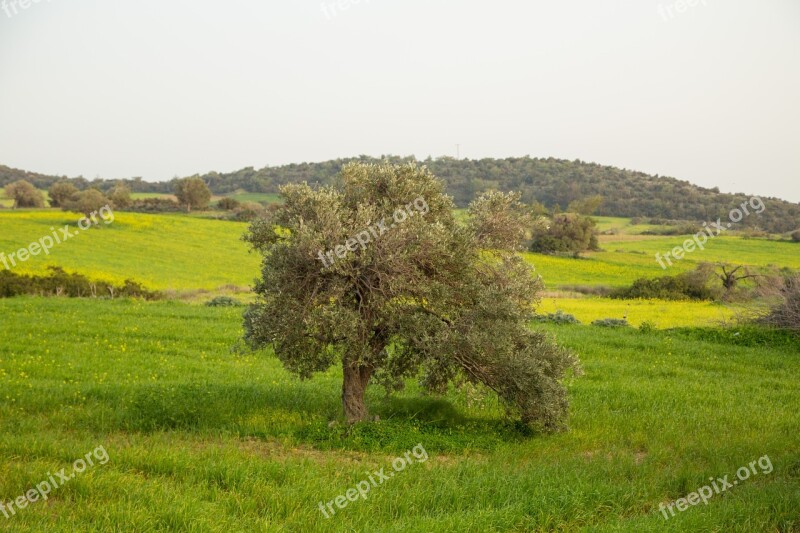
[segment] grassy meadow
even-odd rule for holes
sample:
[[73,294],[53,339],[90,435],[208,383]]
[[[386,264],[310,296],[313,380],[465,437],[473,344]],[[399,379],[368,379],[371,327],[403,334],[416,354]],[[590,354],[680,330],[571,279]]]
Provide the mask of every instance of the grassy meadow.
[[[240,334],[240,309],[209,308],[177,302],[96,301],[20,298],[0,301],[4,319],[0,379],[2,385],[0,445],[4,476],[0,480],[0,499],[12,499],[101,444],[111,459],[77,476],[40,505],[32,504],[2,525],[10,531],[533,531],[537,530],[660,531],[793,531],[800,505],[800,347],[783,337],[745,331],[737,337],[701,330],[644,333],[583,326],[549,326],[560,341],[581,354],[586,375],[568,382],[572,404],[571,431],[553,436],[533,435],[502,421],[502,411],[492,397],[454,392],[439,398],[422,397],[415,386],[389,401],[373,388],[369,402],[382,421],[345,431],[327,424],[338,412],[341,371],[333,370],[304,383],[293,378],[267,353],[240,355],[230,350]],[[767,454],[775,469],[666,521],[657,509],[659,503],[672,501]],[[421,442],[430,460],[411,466],[327,520],[317,508],[319,500],[330,500]]]
[[[40,273],[50,264],[114,282],[129,278],[188,299],[159,301],[22,297],[0,300],[0,503],[15,499],[60,470],[72,471],[74,461],[102,445],[109,457],[52,491],[47,500],[33,503],[6,519],[0,511],[0,531],[24,532],[123,531],[384,531],[388,532],[513,531],[800,531],[800,342],[784,334],[734,325],[741,306],[703,302],[629,301],[580,296],[560,289],[578,286],[622,287],[639,277],[665,275],[653,258],[686,238],[642,235],[624,219],[601,219],[601,226],[620,230],[600,241],[605,250],[577,259],[525,254],[547,286],[538,311],[574,313],[582,325],[533,324],[579,355],[585,374],[567,380],[571,404],[570,431],[551,435],[538,434],[506,420],[497,399],[478,387],[426,397],[412,379],[402,393],[388,398],[377,385],[368,390],[369,409],[381,420],[348,428],[330,424],[341,412],[341,369],[332,369],[305,382],[289,374],[269,351],[253,353],[239,349],[243,307],[204,307],[209,294],[248,286],[258,274],[259,260],[240,239],[246,224],[185,216],[117,213],[112,224],[93,228],[20,265],[14,271]],[[706,250],[694,252],[667,273],[689,270],[700,261],[725,260],[757,266],[776,265],[800,268],[800,248],[784,242],[728,236],[710,240]],[[69,223],[75,230],[76,215],[53,210],[0,211],[0,252],[8,254]],[[331,501],[420,443],[429,459],[409,466],[327,519],[317,504]],[[773,467],[667,520],[658,509],[725,475],[733,480],[738,469],[767,455]],[[626,317],[634,327],[649,321],[657,329],[605,328],[588,325],[594,319]]]

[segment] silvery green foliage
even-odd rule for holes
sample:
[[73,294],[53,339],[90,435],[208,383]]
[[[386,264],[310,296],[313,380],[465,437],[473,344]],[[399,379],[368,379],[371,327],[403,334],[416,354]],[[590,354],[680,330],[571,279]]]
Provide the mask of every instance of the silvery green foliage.
[[[443,391],[449,383],[468,381],[482,383],[497,393],[515,415],[533,426],[549,429],[563,428],[567,413],[566,391],[560,382],[569,370],[580,370],[575,356],[558,346],[544,334],[528,329],[540,284],[531,267],[512,252],[514,247],[486,252],[480,244],[493,237],[484,232],[479,238],[473,226],[457,224],[452,213],[453,201],[443,193],[443,184],[423,168],[412,165],[376,165],[354,164],[343,168],[340,187],[313,189],[305,184],[283,186],[284,204],[267,219],[255,220],[245,238],[264,258],[256,290],[259,299],[245,312],[245,339],[253,348],[270,344],[286,368],[304,378],[340,363],[344,369],[343,404],[348,421],[365,420],[367,415],[363,392],[372,380],[391,390],[399,389],[405,379],[419,377],[430,391]],[[426,209],[393,226],[378,237],[335,261],[323,263],[318,255],[383,220],[392,223],[395,210],[423,198]],[[483,202],[485,219],[514,217],[491,209],[505,210],[505,202]]]

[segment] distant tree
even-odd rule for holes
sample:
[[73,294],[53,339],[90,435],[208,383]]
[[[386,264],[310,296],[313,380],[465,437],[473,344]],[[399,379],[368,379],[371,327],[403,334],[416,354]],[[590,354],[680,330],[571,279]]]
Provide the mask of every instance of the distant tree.
[[479,245],[488,248],[512,249],[521,246],[527,234],[531,231],[532,219],[528,208],[520,202],[520,194],[515,192],[503,193],[491,191],[477,199],[469,206],[469,226],[475,235]]
[[41,208],[45,206],[45,202],[42,193],[35,188],[32,184],[24,180],[20,180],[9,184],[5,188],[5,195],[14,200],[13,208]]
[[599,195],[595,195],[584,199],[574,201],[570,203],[567,209],[567,212],[576,213],[588,216],[593,215],[600,207],[604,201],[603,197]]
[[734,267],[732,265],[724,264],[719,265],[721,272],[717,274],[722,283],[725,290],[729,292],[735,289],[740,281],[744,279],[758,277],[758,274],[751,273],[747,267],[741,265]]
[[[570,369],[579,369],[576,357],[553,343],[543,332],[528,329],[541,286],[529,265],[510,249],[485,250],[482,241],[517,247],[504,236],[481,235],[455,222],[451,198],[443,193],[443,184],[425,169],[412,166],[349,164],[342,169],[340,188],[313,189],[305,184],[281,187],[285,202],[251,224],[246,240],[265,257],[255,291],[259,297],[244,315],[245,340],[254,348],[269,345],[287,369],[306,379],[339,363],[343,368],[342,403],[348,423],[368,419],[365,391],[372,381],[391,391],[402,388],[406,380],[422,374],[422,383],[429,391],[445,391],[449,383],[483,383],[526,423],[550,430],[562,427],[567,413],[566,392],[560,381]],[[491,221],[514,216],[500,212],[506,203],[484,198],[474,208]],[[336,250],[337,261],[325,262],[325,250]]]
[[112,188],[108,193],[108,197],[115,209],[126,209],[132,205],[131,190],[126,185],[119,183]]
[[534,229],[530,250],[539,253],[579,253],[585,251],[598,249],[597,231],[595,222],[589,217],[573,213],[554,214],[545,224],[538,224]]
[[63,209],[69,211],[80,213],[88,218],[93,213],[97,213],[103,207],[109,204],[110,200],[97,189],[87,189],[76,194],[64,203]]
[[175,194],[180,204],[184,206],[190,212],[192,208],[199,209],[207,208],[211,197],[211,193],[205,182],[200,177],[191,177],[183,179],[177,181],[175,185]]
[[63,180],[53,184],[48,190],[48,194],[50,198],[50,205],[53,207],[63,207],[64,203],[74,195],[80,191],[70,182],[65,180]]

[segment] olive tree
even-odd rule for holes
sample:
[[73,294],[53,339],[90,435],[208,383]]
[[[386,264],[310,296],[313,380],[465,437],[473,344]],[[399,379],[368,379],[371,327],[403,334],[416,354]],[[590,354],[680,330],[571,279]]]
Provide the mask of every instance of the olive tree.
[[93,214],[97,214],[101,208],[108,206],[110,201],[102,192],[96,189],[88,189],[75,194],[69,199],[64,202],[62,208],[66,211],[70,211],[83,214],[86,218],[90,218]]
[[211,193],[205,182],[200,177],[191,177],[178,180],[175,184],[174,191],[179,203],[185,207],[190,212],[192,208],[202,209],[208,207],[211,197]]
[[48,193],[50,200],[51,207],[63,207],[73,196],[79,192],[77,188],[73,184],[66,180],[62,180],[55,183],[49,188]]
[[35,188],[32,184],[24,180],[20,180],[6,185],[4,191],[6,196],[14,201],[13,208],[40,208],[44,207],[45,203],[42,193]]
[[[254,348],[270,346],[287,369],[305,379],[336,364],[343,368],[342,403],[348,423],[368,419],[365,393],[370,382],[382,385],[389,391],[401,389],[407,379],[418,377],[428,390],[442,393],[450,383],[481,383],[496,393],[513,413],[531,426],[552,430],[564,427],[567,411],[567,395],[561,381],[570,370],[579,371],[577,358],[545,335],[528,327],[541,285],[530,266],[512,251],[519,245],[509,242],[510,231],[493,240],[486,232],[501,227],[491,221],[508,220],[514,215],[502,210],[510,204],[498,198],[478,199],[479,224],[457,224],[451,198],[443,193],[443,184],[425,169],[414,166],[350,164],[343,169],[339,186],[314,189],[305,184],[284,185],[280,190],[285,202],[264,218],[254,221],[244,239],[263,255],[261,275],[255,287],[258,298],[244,315],[245,340]],[[493,244],[489,251],[482,244]]]
[[108,193],[108,197],[115,209],[127,209],[132,204],[131,191],[124,183],[117,183]]

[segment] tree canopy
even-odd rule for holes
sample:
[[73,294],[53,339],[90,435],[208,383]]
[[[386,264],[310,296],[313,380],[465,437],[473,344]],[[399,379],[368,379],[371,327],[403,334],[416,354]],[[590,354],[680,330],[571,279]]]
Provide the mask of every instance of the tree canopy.
[[31,183],[21,180],[6,185],[4,192],[6,196],[14,200],[13,208],[43,208],[45,203],[43,195]]
[[[350,164],[343,169],[338,187],[313,188],[305,184],[284,185],[281,190],[285,202],[267,217],[254,221],[244,239],[265,256],[255,290],[259,298],[244,315],[245,338],[253,348],[271,346],[286,368],[305,379],[336,364],[343,367],[343,411],[349,423],[367,419],[365,392],[370,383],[378,383],[390,391],[401,389],[406,379],[417,377],[430,392],[442,392],[449,383],[479,382],[496,393],[510,410],[527,423],[543,429],[562,428],[567,417],[567,396],[561,381],[570,370],[579,370],[577,358],[554,343],[547,335],[528,328],[541,284],[529,265],[512,251],[519,246],[504,237],[495,239],[455,222],[452,199],[444,194],[444,185],[426,169],[412,164],[396,165]],[[511,218],[506,202],[482,199],[477,204],[487,219]],[[336,261],[320,261],[326,250],[337,250]],[[489,251],[481,248],[485,238],[499,246]]]
[[201,209],[207,207],[211,198],[211,193],[205,182],[200,177],[191,177],[176,181],[175,185],[174,192],[180,204],[186,207],[187,211],[191,211],[192,208]]

